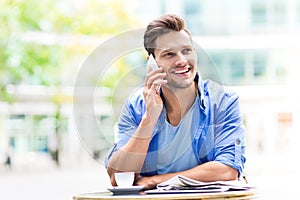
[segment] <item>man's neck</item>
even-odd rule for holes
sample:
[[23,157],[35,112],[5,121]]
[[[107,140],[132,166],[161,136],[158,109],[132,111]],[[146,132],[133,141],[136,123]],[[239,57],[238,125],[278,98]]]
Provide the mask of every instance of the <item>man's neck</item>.
[[170,124],[174,125],[175,126],[179,124],[181,120],[191,107],[193,104],[197,95],[197,90],[196,85],[194,82],[189,88],[181,89],[172,89],[165,87],[162,88],[163,94],[164,103],[166,107],[167,114],[167,118]]

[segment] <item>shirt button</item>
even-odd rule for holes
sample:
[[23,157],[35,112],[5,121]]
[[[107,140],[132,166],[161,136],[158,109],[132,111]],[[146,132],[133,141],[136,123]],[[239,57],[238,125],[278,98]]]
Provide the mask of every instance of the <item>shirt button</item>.
[[237,146],[238,145],[241,143],[240,139],[237,139],[236,142]]

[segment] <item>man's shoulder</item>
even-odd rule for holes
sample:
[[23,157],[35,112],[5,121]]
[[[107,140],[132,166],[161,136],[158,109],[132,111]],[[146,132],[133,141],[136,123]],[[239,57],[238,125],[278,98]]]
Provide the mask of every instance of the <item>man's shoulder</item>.
[[203,87],[204,93],[217,94],[230,95],[234,95],[235,93],[230,87],[223,84],[221,84],[215,81],[208,79],[204,80],[203,81]]
[[202,89],[204,101],[205,103],[206,101],[211,102],[208,104],[215,105],[220,105],[226,102],[231,102],[236,100],[239,99],[239,95],[229,87],[216,82],[211,80],[204,80],[202,85],[203,89]]

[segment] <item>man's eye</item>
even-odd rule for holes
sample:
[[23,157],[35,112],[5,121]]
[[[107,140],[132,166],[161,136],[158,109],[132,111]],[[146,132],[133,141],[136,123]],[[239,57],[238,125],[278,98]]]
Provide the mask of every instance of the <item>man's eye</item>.
[[166,57],[172,57],[174,54],[175,53],[169,52],[163,55]]
[[183,54],[189,54],[192,50],[193,49],[187,48],[185,49],[183,49]]

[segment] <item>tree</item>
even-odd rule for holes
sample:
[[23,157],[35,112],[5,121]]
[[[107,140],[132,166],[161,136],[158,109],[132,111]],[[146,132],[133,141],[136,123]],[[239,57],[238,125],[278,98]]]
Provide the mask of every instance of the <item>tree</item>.
[[[77,71],[75,65],[81,62],[95,46],[91,45],[84,46],[78,41],[82,36],[98,38],[105,37],[115,33],[119,33],[134,27],[137,23],[130,14],[130,7],[126,6],[128,2],[120,0],[107,1],[99,0],[92,0],[86,1],[82,0],[69,0],[65,1],[53,0],[1,0],[0,5],[1,8],[0,13],[0,101],[13,103],[14,99],[7,91],[7,85],[18,85],[22,84],[31,85],[59,86],[62,85],[73,84]],[[59,125],[61,120],[60,105],[62,102],[59,97],[55,97],[51,100],[58,106],[55,112],[55,117],[57,121],[56,134],[57,144],[60,145],[61,133]],[[127,68],[126,63],[124,63],[122,71]],[[58,146],[58,152],[62,147]]]
[[[83,47],[75,41],[67,46],[60,44],[61,40],[52,43],[48,41],[53,35],[71,37],[85,35],[99,37],[103,37],[132,28],[136,23],[126,9],[126,2],[122,1],[101,1],[97,0],[81,1],[35,0],[2,0],[0,4],[1,8],[0,15],[0,28],[1,26],[0,38],[0,100],[5,101],[10,99],[5,92],[5,86],[9,84],[24,84],[47,85],[54,85],[65,84],[61,77],[56,74],[63,74],[64,70],[69,70],[74,60],[78,57],[86,55],[94,47]],[[37,36],[41,38],[29,38]]]

